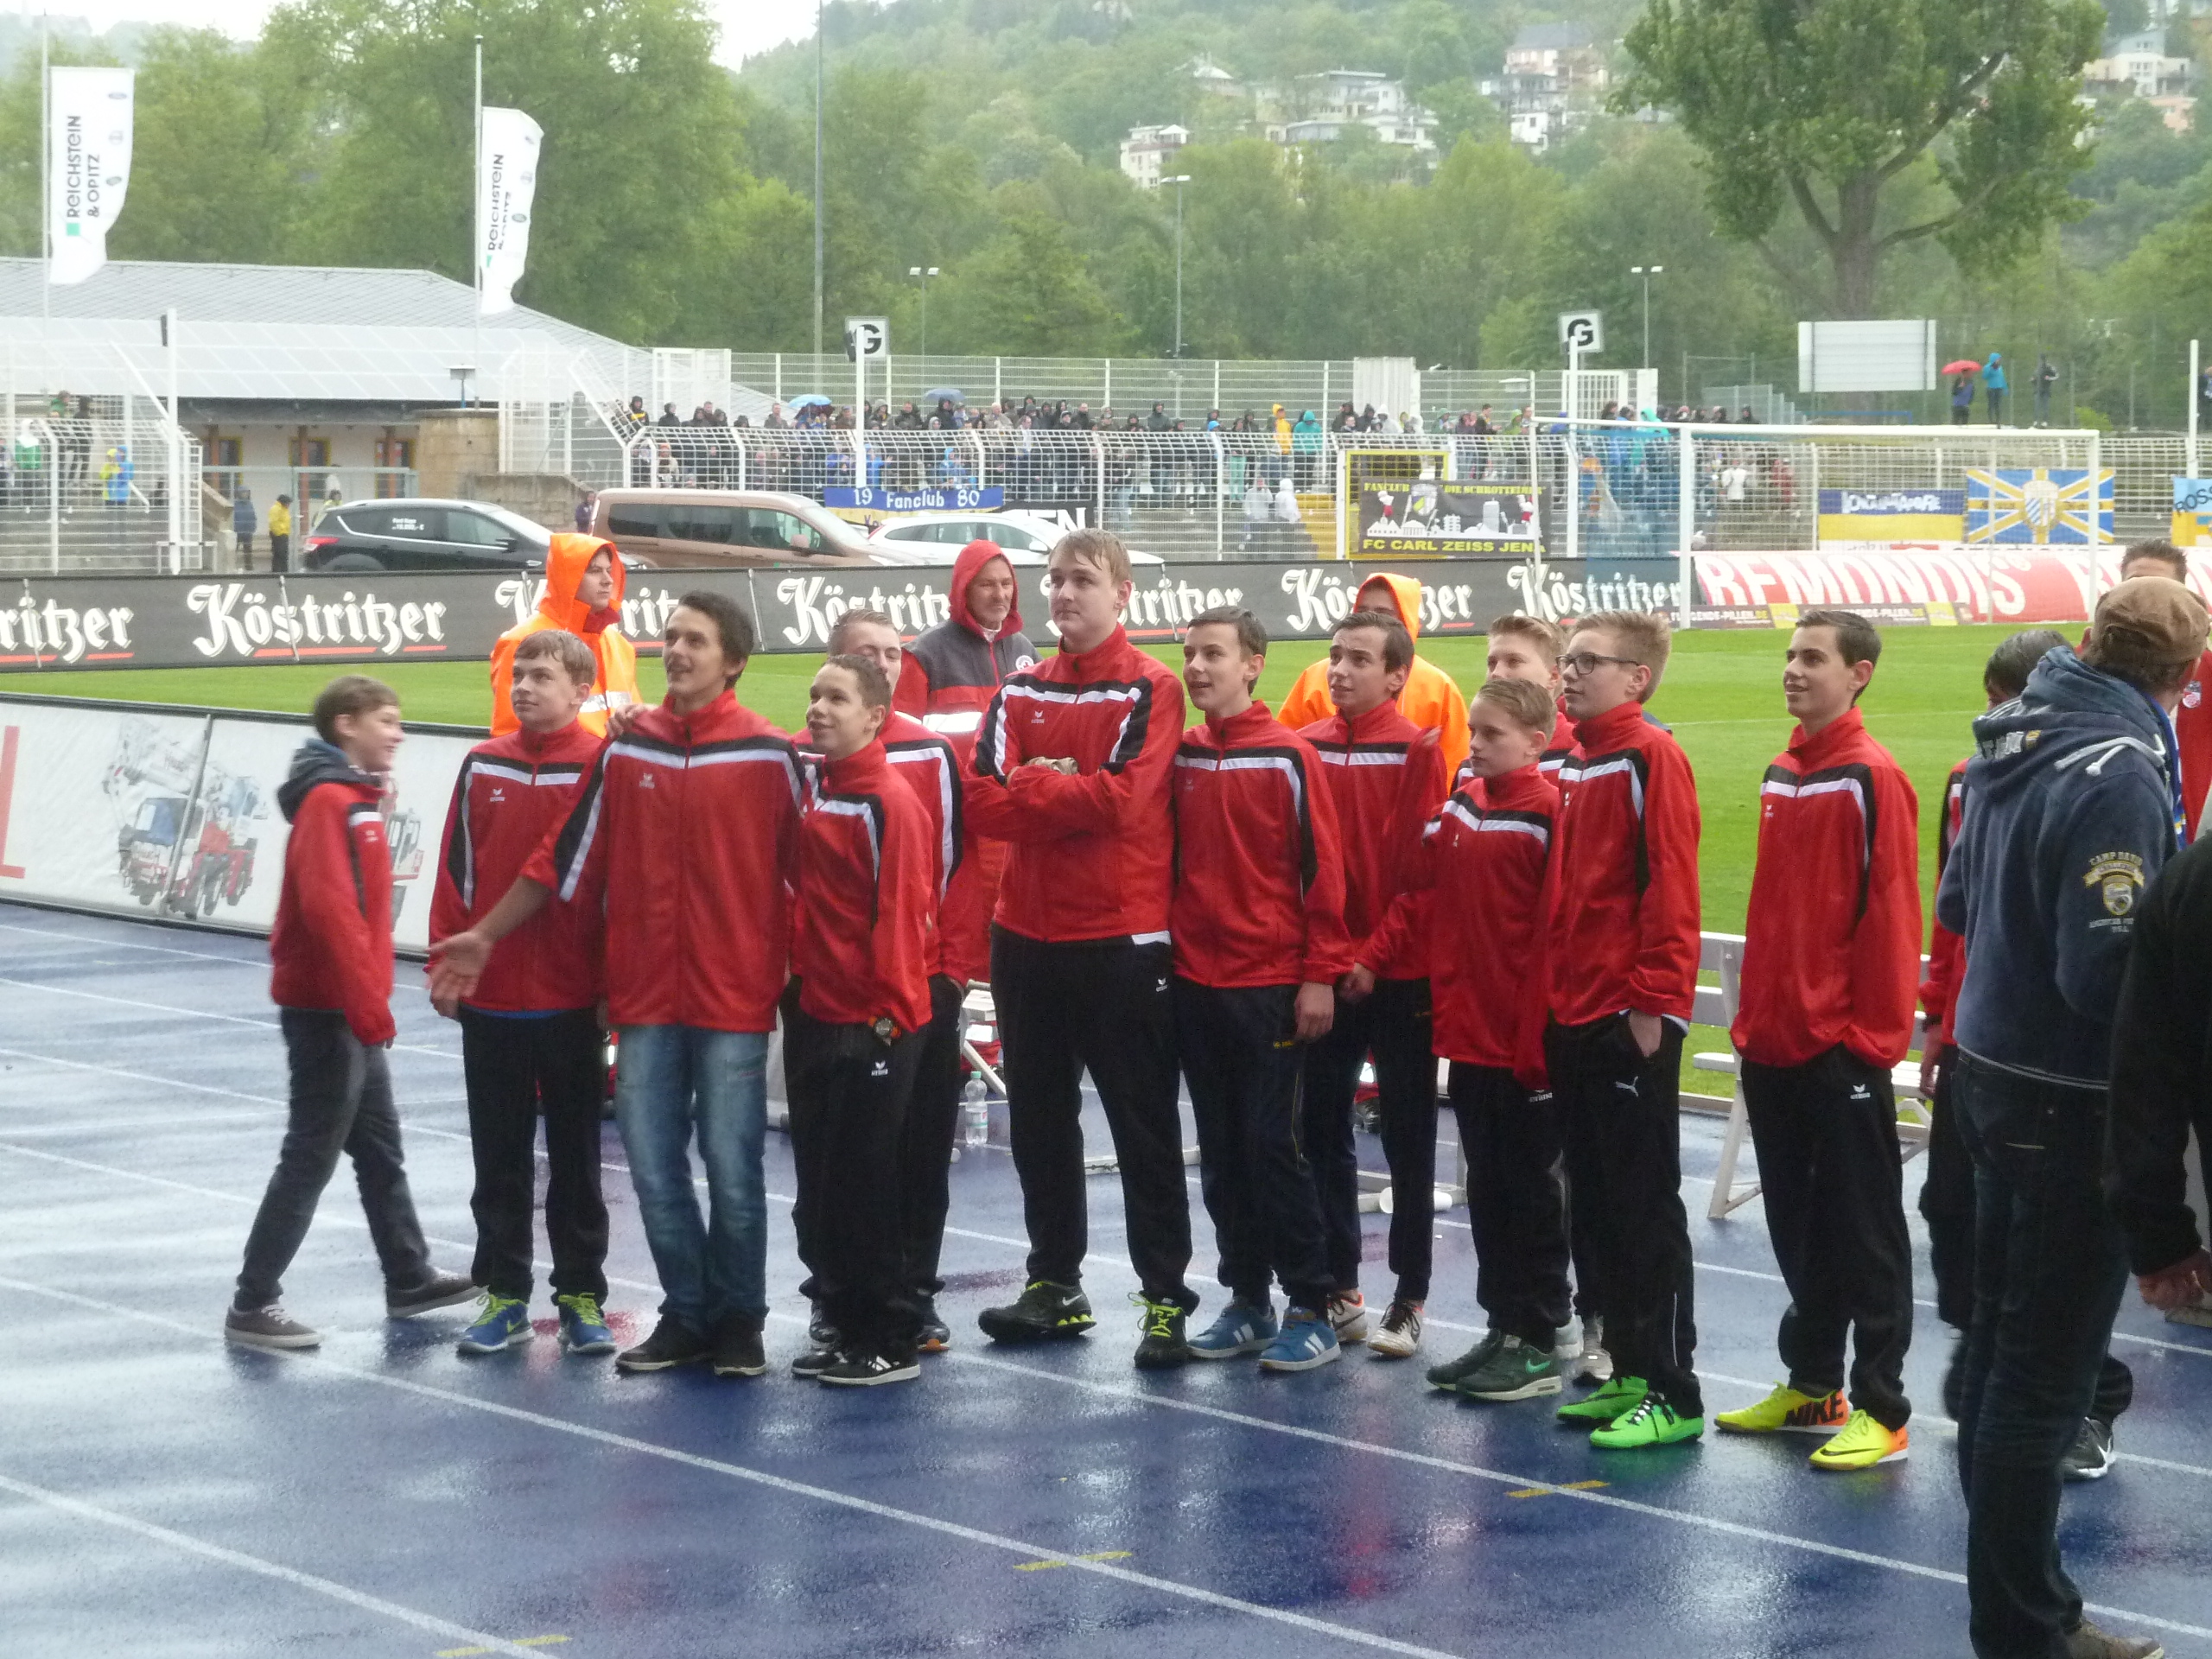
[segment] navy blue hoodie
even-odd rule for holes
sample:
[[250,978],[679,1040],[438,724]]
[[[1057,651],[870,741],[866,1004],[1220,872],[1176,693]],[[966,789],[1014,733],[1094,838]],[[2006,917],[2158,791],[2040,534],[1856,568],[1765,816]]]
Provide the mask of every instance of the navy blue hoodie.
[[2142,891],[2175,850],[2170,726],[2158,705],[2126,682],[2082,664],[2069,649],[2053,649],[2034,668],[2023,696],[1974,721],[1979,752],[1967,769],[1965,819],[1938,888],[1937,918],[1965,939],[1966,969],[1955,1008],[1954,1033],[1960,1047],[1980,1060],[2044,1081],[2101,1090],[2110,1078],[2112,1026]]

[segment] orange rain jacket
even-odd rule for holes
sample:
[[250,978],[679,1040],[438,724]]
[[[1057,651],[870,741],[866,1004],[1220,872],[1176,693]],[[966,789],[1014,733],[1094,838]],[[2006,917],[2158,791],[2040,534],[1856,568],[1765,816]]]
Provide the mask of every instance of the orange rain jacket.
[[[1446,671],[1416,654],[1396,707],[1415,726],[1437,729],[1447,779],[1456,774],[1469,749],[1465,699]],[[1327,664],[1325,658],[1305,669],[1283,702],[1277,718],[1295,731],[1332,716],[1336,712],[1327,690]],[[1389,607],[1399,615],[1415,640],[1420,635],[1421,585],[1415,578],[1379,573],[1366,579],[1359,591],[1363,597],[1379,588],[1389,595]]]
[[[534,615],[503,634],[494,645],[491,659],[492,709],[489,728],[495,737],[519,729],[509,699],[512,664],[518,642],[532,632],[552,627],[576,633],[592,648],[598,667],[591,693],[580,715],[578,722],[594,736],[606,736],[608,708],[639,702],[634,647],[620,630],[620,617],[626,582],[625,564],[618,548],[597,537],[558,532],[552,537],[547,563],[545,592]],[[602,547],[613,555],[613,593],[607,609],[589,611],[575,595],[587,567]]]

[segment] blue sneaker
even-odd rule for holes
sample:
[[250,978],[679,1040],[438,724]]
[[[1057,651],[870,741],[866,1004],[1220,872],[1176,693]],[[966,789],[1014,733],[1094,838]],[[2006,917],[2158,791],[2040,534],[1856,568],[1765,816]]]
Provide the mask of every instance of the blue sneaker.
[[1193,1357],[1207,1360],[1224,1360],[1262,1351],[1276,1339],[1279,1326],[1270,1301],[1258,1304],[1232,1300],[1205,1331],[1188,1339],[1187,1346]]
[[1343,1351],[1335,1329],[1326,1313],[1294,1306],[1287,1311],[1279,1335],[1260,1354],[1259,1363],[1262,1370],[1289,1372],[1313,1369],[1339,1360]]
[[561,1343],[571,1353],[592,1355],[613,1352],[617,1346],[612,1332],[606,1323],[594,1296],[579,1294],[556,1295],[555,1300],[559,1313]]
[[458,1351],[464,1355],[489,1355],[533,1340],[534,1335],[525,1300],[504,1297],[487,1290],[477,1317],[459,1338]]

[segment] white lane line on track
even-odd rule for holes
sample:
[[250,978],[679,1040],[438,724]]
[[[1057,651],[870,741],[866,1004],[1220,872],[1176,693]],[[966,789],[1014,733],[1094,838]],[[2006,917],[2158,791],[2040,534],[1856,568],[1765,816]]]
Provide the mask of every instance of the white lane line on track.
[[541,1653],[485,1632],[370,1594],[325,1578],[221,1546],[0,1473],[0,1491],[58,1511],[241,1570],[315,1592],[328,1599],[408,1624],[432,1635],[452,1638],[518,1659],[542,1659]]
[[[279,1020],[249,1018],[157,1003],[141,999],[119,997],[9,977],[0,976],[0,984],[53,995],[92,1001],[138,1010],[207,1020],[271,1031],[281,1031]],[[461,1058],[457,1052],[395,1042],[388,1046],[398,1052],[432,1056],[458,1063]]]
[[[337,1375],[677,1463],[1007,1550],[1100,1568],[1103,1575],[1392,1652],[1450,1659],[1450,1656],[1362,1630],[1103,1563],[1085,1562],[1034,1544],[562,1419],[348,1365],[310,1351],[270,1356],[327,1370]],[[957,1350],[944,1357],[970,1367],[1001,1371],[1141,1406],[1168,1410],[1520,1490],[1530,1489],[1647,1518],[1890,1571],[1915,1579],[1964,1586],[1963,1573],[1592,1491],[1567,1486],[1431,1454],[1412,1452],[1144,1390],[1134,1385],[1106,1383]],[[78,1294],[0,1275],[0,1287],[209,1341],[222,1339],[202,1328]],[[2084,1603],[2092,1613],[2177,1634],[2212,1639],[2212,1629],[2103,1605]],[[779,1322],[802,1323],[796,1316],[778,1316]]]
[[[1458,1659],[1458,1656],[1285,1609],[1274,1607],[1106,1562],[1060,1553],[1045,1545],[988,1531],[553,1416],[479,1398],[420,1382],[358,1368],[312,1352],[270,1355],[275,1360],[307,1365],[337,1376],[742,1481],[765,1489],[919,1528],[1032,1560],[1049,1559],[1132,1586],[1414,1659]],[[0,1278],[0,1287],[180,1333],[205,1342],[223,1340],[219,1335],[177,1321],[99,1300],[10,1278]],[[527,1652],[511,1644],[499,1644],[499,1652]]]
[[[51,930],[35,929],[19,925],[0,923],[0,931],[32,936],[59,944],[87,947],[116,948],[265,969],[269,964],[265,954],[241,957],[150,945],[135,942],[102,938],[86,938]],[[147,925],[142,922],[121,917],[111,918],[130,926]],[[264,942],[257,938],[251,942],[261,945]]]
[[[46,1063],[69,1069],[106,1075],[163,1087],[171,1087],[285,1109],[285,1102],[211,1085],[187,1083],[118,1068],[65,1059],[10,1047],[0,1047],[0,1056]],[[2212,1358],[2212,1345],[2177,1342],[2115,1330],[2112,1340],[2164,1351]],[[1693,1258],[1693,1266],[1701,1271],[1780,1285],[1786,1283],[1779,1274]],[[1028,1250],[1027,1241],[947,1225],[946,1234]],[[470,1138],[466,1133],[442,1129],[404,1119],[405,1131],[466,1143]],[[1131,1267],[1125,1259],[1091,1254],[1084,1258],[1126,1268]],[[602,1160],[603,1168],[626,1175],[627,1166]],[[1915,1299],[1915,1306],[1933,1312],[1936,1305],[1929,1299]],[[1433,1319],[1429,1323],[1446,1329],[1473,1329]],[[766,1195],[782,1203],[793,1202],[790,1195],[771,1192]],[[1467,1224],[1447,1222],[1447,1225],[1465,1230]],[[704,1179],[695,1178],[694,1185],[704,1186]]]

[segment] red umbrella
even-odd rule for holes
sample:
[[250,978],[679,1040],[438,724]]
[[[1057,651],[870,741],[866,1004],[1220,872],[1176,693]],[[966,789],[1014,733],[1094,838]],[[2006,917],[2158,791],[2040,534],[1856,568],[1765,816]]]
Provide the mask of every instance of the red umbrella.
[[1982,365],[1978,361],[1972,359],[1960,359],[1946,365],[1940,372],[1946,375],[1978,372]]

